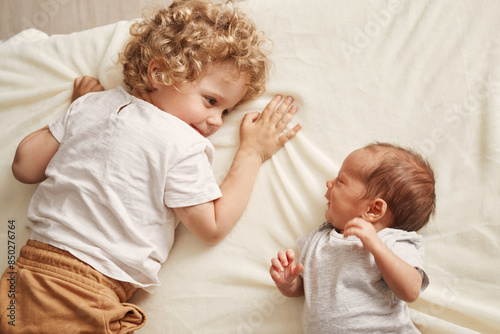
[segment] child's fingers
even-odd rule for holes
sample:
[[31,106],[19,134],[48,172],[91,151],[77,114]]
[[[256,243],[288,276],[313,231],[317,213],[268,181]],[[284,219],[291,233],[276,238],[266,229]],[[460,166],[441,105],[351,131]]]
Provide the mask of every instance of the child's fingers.
[[281,283],[281,281],[282,271],[276,269],[272,264],[269,270],[270,275],[273,280],[277,285]]
[[283,266],[288,266],[289,262],[287,256],[287,254],[283,251],[279,251],[277,256]]
[[104,90],[104,89],[98,80],[95,78],[87,76],[81,76],[83,77],[79,77],[74,80],[74,89],[80,89],[87,92],[91,92],[100,91]]
[[[278,258],[272,258],[271,262],[272,266],[271,265],[271,270],[273,269],[279,272],[281,272],[285,269],[284,268],[281,262]],[[271,273],[272,275],[272,272]]]
[[86,76],[82,76],[84,77],[79,77],[74,80],[72,99],[71,100],[72,102],[84,95],[88,93],[95,92],[104,91],[103,87],[97,79],[92,77]]
[[360,218],[354,218],[349,221],[346,224],[344,228],[344,236],[347,232],[350,235],[354,235],[356,231],[363,228],[364,224],[368,224],[364,219]]
[[293,250],[292,249],[288,249],[286,252],[286,254],[288,262],[293,262],[295,258],[295,254]]
[[74,91],[76,89],[80,86],[82,81],[84,77],[77,77],[74,81],[73,86]]
[[259,112],[252,112],[245,114],[245,115],[242,121],[242,126],[245,126],[250,124],[254,122],[259,118],[260,114]]
[[97,80],[91,77],[85,76],[81,76],[83,77],[77,77],[74,81],[74,87],[86,87],[92,84],[93,84],[94,79],[96,82]]
[[275,268],[271,267],[270,274],[272,278],[275,282],[279,282],[281,277],[280,273],[273,269]]
[[279,104],[281,102],[282,98],[280,95],[276,95],[267,105],[264,109],[261,115],[261,118],[267,119],[271,117]]
[[287,96],[282,102],[274,111],[270,116],[270,122],[276,126],[278,128],[282,127],[282,129],[281,130],[285,128],[289,121],[293,116],[292,114],[292,117],[285,117],[285,116],[289,116],[288,113],[289,109],[294,109],[296,110],[292,113],[295,114],[297,108],[296,106],[292,106],[293,101],[293,97]]
[[277,111],[273,116],[271,120],[275,122],[275,127],[280,133],[285,129],[296,114],[298,110],[298,108],[296,105],[292,105],[285,113],[280,113]]
[[351,220],[344,226],[343,237],[346,238],[350,236],[356,236],[356,230],[357,226],[351,222],[353,221]]
[[293,274],[297,276],[301,274],[303,272],[304,268],[304,266],[303,265],[299,263],[295,268],[293,272]]
[[289,130],[285,133],[281,135],[278,139],[279,144],[282,146],[287,142],[296,136],[296,135],[302,128],[303,127],[299,124],[298,124],[293,127],[293,128]]

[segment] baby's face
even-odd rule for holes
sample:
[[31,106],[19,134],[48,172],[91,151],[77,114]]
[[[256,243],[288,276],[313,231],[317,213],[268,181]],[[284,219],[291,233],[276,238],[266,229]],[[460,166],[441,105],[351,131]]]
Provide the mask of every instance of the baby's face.
[[234,69],[224,65],[215,63],[199,79],[193,82],[180,84],[176,86],[157,85],[150,95],[153,104],[160,109],[177,117],[188,124],[203,136],[206,137],[216,132],[223,123],[222,116],[233,109],[242,99],[245,95],[247,91],[246,85],[247,81],[246,75],[239,75]]
[[325,214],[325,219],[329,222],[336,228],[342,232],[348,221],[356,217],[361,217],[369,200],[363,199],[366,191],[366,187],[359,175],[359,170],[360,166],[366,166],[369,155],[361,149],[353,152],[344,160],[338,175],[334,180],[327,180],[327,191],[324,197],[328,200],[327,207]]

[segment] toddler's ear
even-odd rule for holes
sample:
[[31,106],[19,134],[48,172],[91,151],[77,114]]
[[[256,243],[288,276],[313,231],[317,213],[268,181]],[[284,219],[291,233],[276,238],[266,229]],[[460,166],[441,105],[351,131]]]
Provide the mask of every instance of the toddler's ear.
[[387,203],[382,199],[381,198],[377,198],[372,200],[368,203],[368,204],[364,213],[363,218],[367,221],[372,223],[381,222],[382,218],[388,213]]
[[157,88],[158,83],[161,82],[161,69],[159,65],[158,64],[156,59],[152,59],[149,64],[148,67],[148,77],[150,84],[153,88]]

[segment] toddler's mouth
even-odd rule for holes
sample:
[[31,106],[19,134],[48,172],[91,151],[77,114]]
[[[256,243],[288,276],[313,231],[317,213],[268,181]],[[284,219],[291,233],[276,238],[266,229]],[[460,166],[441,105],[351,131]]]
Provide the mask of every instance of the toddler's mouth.
[[191,124],[190,125],[191,127],[203,136],[205,137],[204,133],[199,129],[195,126]]

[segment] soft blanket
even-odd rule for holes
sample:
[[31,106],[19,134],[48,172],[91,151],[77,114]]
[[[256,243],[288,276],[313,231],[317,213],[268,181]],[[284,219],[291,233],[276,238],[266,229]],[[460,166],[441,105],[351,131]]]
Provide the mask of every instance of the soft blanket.
[[[294,95],[301,110],[294,121],[303,124],[303,130],[279,152],[262,166],[247,210],[230,235],[217,246],[204,246],[180,224],[172,252],[161,272],[162,285],[154,295],[137,292],[132,301],[142,306],[149,316],[148,325],[139,333],[301,333],[300,319],[302,299],[288,299],[279,294],[268,273],[271,258],[281,249],[296,248],[295,240],[321,223],[326,206],[325,181],[335,176],[341,162],[349,152],[373,141],[386,141],[413,148],[428,157],[437,175],[437,214],[422,232],[426,249],[426,268],[430,277],[430,286],[411,307],[413,321],[423,333],[500,333],[500,222],[495,213],[500,204],[500,23],[500,3],[494,0],[468,1],[416,1],[378,0],[366,2],[335,0],[300,1],[296,0],[252,0],[239,3],[275,43],[272,55],[274,66],[267,93],[257,100],[243,105],[226,117],[224,127],[210,138],[216,148],[214,171],[221,182],[237,149],[239,124],[245,112],[261,110],[275,93]],[[2,127],[0,153],[0,268],[6,268],[9,250],[8,241],[14,241],[17,253],[30,234],[25,227],[27,206],[36,185],[22,185],[11,176],[10,165],[17,145],[22,138],[64,112],[68,106],[74,78],[81,75],[96,76],[107,89],[122,83],[116,56],[127,39],[130,22],[118,23],[69,35],[48,35],[36,30],[27,30],[0,44],[0,123]],[[15,225],[14,235],[8,229]]]

